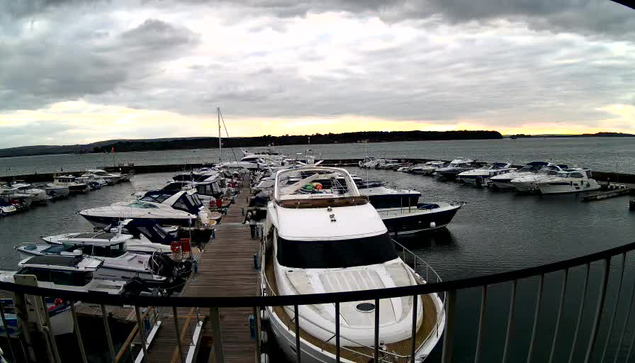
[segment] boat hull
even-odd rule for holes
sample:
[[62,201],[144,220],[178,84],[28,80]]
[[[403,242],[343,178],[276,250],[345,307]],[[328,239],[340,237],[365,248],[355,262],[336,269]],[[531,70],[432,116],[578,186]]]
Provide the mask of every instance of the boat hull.
[[421,210],[417,209],[409,212],[407,208],[403,208],[403,213],[400,213],[399,209],[393,209],[377,210],[381,217],[389,232],[395,234],[408,234],[438,229],[446,227],[452,220],[462,205],[451,205],[447,207],[441,207],[429,210]]
[[[96,227],[101,228],[105,228],[109,226],[115,225],[126,218],[120,217],[100,216],[81,214],[86,220]],[[134,219],[139,219],[156,221],[159,225],[168,226],[178,226],[185,227],[190,226],[194,222],[190,219],[168,218],[142,218],[138,216],[135,216]]]
[[[386,194],[368,195],[370,203],[377,209],[394,208],[406,207],[411,206],[417,206],[420,194],[403,193],[405,194]],[[364,194],[363,188],[360,193]]]
[[575,183],[573,184],[538,184],[536,187],[535,192],[539,194],[547,195],[554,194],[564,194],[585,192],[598,190],[600,189],[600,185],[596,183],[595,184],[591,183],[587,186],[586,183],[581,186]]

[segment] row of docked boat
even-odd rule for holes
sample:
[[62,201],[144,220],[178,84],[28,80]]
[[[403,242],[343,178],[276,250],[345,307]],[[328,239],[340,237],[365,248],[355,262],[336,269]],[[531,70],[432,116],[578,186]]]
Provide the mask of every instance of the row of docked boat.
[[107,185],[113,185],[120,182],[129,181],[132,174],[110,173],[100,169],[89,169],[79,176],[71,175],[55,175],[53,181],[49,183],[38,183],[32,184],[21,181],[17,181],[5,183],[0,183],[0,217],[7,216],[27,210],[32,206],[41,206],[46,205],[51,201],[55,201],[60,199],[64,199],[72,195],[86,193],[95,190]]
[[448,163],[441,161],[429,161],[418,165],[401,166],[394,170],[415,174],[435,176],[442,180],[456,181],[475,186],[486,186],[498,190],[514,190],[525,193],[550,194],[575,193],[598,190],[602,187],[593,177],[590,169],[571,167],[566,165],[539,161],[529,163],[519,168],[514,167],[511,163],[485,163],[467,159],[456,159]]

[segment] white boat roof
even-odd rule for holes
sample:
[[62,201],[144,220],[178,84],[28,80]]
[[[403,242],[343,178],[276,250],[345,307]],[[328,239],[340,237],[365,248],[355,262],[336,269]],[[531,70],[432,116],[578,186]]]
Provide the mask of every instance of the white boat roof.
[[327,208],[284,208],[276,205],[278,235],[283,238],[296,241],[312,241],[341,240],[368,237],[382,234],[387,232],[385,225],[371,203],[361,205],[330,208],[330,212]]
[[42,240],[49,242],[53,241],[59,243],[82,245],[109,246],[125,242],[133,238],[133,236],[128,234],[120,234],[101,231],[99,232],[70,233],[46,237],[42,237]]
[[46,255],[44,256],[36,256],[27,258],[19,262],[19,267],[28,267],[45,269],[63,271],[79,271],[88,272],[95,271],[103,264],[103,260],[84,256],[68,256]]
[[[347,197],[355,197],[360,196],[358,188],[349,172],[345,169],[339,168],[311,166],[280,170],[276,173],[276,177],[274,195],[274,199],[279,200],[302,199],[313,199]],[[337,179],[343,178],[346,186],[346,192],[343,194],[333,194],[331,189],[315,193],[302,194],[301,191],[306,185],[311,185],[314,180],[326,177]],[[304,178],[298,181],[292,182],[299,176]]]

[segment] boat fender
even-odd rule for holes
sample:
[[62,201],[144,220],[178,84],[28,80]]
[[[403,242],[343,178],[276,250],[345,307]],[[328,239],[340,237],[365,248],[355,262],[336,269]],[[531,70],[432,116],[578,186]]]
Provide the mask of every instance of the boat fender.
[[178,241],[173,241],[170,245],[172,252],[177,253],[181,251],[181,246]]
[[268,355],[266,353],[262,353],[261,355],[261,359],[260,361],[264,363],[269,363],[270,361]]
[[434,222],[430,222],[430,226],[431,228],[435,228],[436,227],[436,223],[433,221]]
[[268,344],[268,336],[266,331],[261,331],[261,344],[264,345]]

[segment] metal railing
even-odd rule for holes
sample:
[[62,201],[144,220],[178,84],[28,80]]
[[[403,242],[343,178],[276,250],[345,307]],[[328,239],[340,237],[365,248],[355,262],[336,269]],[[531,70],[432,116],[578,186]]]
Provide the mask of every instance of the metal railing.
[[[536,339],[541,336],[543,327],[538,322],[542,307],[547,275],[557,273],[562,283],[558,302],[557,315],[548,329],[554,332],[549,352],[549,361],[560,361],[554,351],[569,344],[568,362],[579,361],[629,361],[635,339],[635,332],[628,333],[632,324],[631,310],[635,296],[633,285],[625,282],[629,252],[635,249],[635,242],[603,251],[563,261],[507,272],[452,281],[436,281],[413,286],[332,293],[284,296],[211,297],[143,296],[112,295],[58,290],[4,282],[0,282],[0,290],[16,293],[16,303],[26,295],[61,298],[67,301],[102,305],[103,326],[110,352],[114,356],[114,346],[105,306],[133,306],[140,335],[143,342],[148,332],[141,307],[172,308],[178,326],[176,307],[190,307],[208,309],[214,341],[213,353],[217,362],[223,362],[224,344],[227,338],[222,336],[219,308],[251,308],[258,317],[265,307],[290,306],[296,314],[300,305],[333,304],[337,313],[342,303],[369,300],[378,303],[382,299],[405,297],[416,297],[435,293],[443,297],[446,320],[442,343],[436,348],[441,350],[441,358],[444,363],[453,361],[456,319],[458,314],[459,293],[476,288],[481,292],[478,323],[475,327],[476,339],[473,358],[474,362],[482,362],[487,325],[484,317],[488,314],[506,320],[505,337],[502,347],[502,362],[517,361],[517,357],[511,360],[513,345],[520,343],[512,338],[515,322],[519,312],[516,308],[521,280],[528,279],[538,280],[538,287],[535,292],[535,306],[532,312],[523,311],[523,315],[533,317],[530,337],[524,342],[529,348],[522,358],[529,363],[537,355]],[[584,272],[584,280],[574,323],[563,318],[565,310],[565,296],[573,273]],[[511,284],[509,310],[488,311],[487,304],[493,286],[502,283]],[[435,276],[434,270],[413,253],[401,245],[396,245],[403,259],[427,281]],[[33,361],[32,348],[23,333],[18,343],[10,344],[5,353],[13,361]],[[341,346],[339,314],[335,314],[336,323],[333,330],[336,354],[332,361],[343,361],[342,353],[349,348]],[[78,346],[83,351],[86,329],[79,330],[76,310],[71,309]],[[49,341],[55,346],[54,330],[50,324],[49,310],[44,308],[43,331],[50,333]],[[575,328],[570,344],[559,338],[565,325]],[[302,360],[302,347],[306,344],[297,333],[295,347],[298,361]],[[374,357],[379,357],[381,352],[378,341],[380,327],[376,325],[375,334]],[[12,317],[5,315],[4,303],[0,303],[0,317],[5,328]],[[628,291],[628,304],[621,315],[617,309]],[[586,300],[597,298],[591,315]],[[575,349],[584,349],[584,359],[576,359]],[[179,329],[177,325],[174,345],[181,344]],[[60,361],[54,346],[50,357],[52,361]],[[258,327],[255,348],[260,351],[260,332]],[[420,349],[413,334],[413,352]],[[80,361],[87,362],[86,353],[82,352]],[[600,274],[590,272],[601,265]],[[611,265],[614,269],[614,279],[610,279]],[[11,341],[8,329],[3,334]],[[148,354],[144,351],[141,361],[145,360]],[[597,290],[591,279],[597,279]],[[296,333],[302,328],[295,323]],[[19,318],[22,313],[18,308],[16,314]],[[612,292],[607,301],[607,290]],[[257,318],[256,327],[262,326]],[[442,329],[438,325],[435,335]],[[149,348],[141,343],[142,350]],[[415,354],[409,358],[415,362]],[[187,355],[182,354],[181,362]]]

